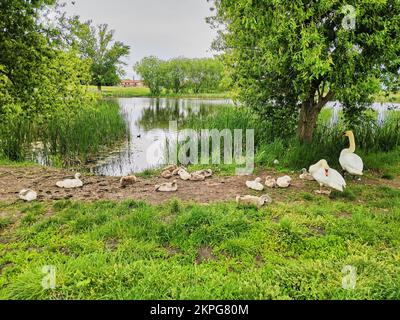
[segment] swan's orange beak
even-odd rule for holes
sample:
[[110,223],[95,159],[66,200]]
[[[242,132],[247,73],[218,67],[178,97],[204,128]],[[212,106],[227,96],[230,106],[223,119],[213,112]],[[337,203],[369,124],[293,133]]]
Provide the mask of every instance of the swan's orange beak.
[[329,170],[327,169],[325,169],[325,176],[328,177],[329,175]]

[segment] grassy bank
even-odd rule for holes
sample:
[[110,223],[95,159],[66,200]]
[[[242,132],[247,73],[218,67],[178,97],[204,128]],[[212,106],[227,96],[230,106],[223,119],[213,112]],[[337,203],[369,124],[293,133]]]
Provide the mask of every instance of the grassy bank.
[[[107,86],[102,86],[102,97],[122,97],[126,98],[141,97],[153,97],[147,87],[137,87],[139,88],[131,87]],[[231,98],[231,94],[229,92],[213,93],[200,93],[196,94],[192,93],[188,93],[176,94],[163,92],[159,97],[184,98],[212,99],[227,99]],[[393,93],[388,95],[382,94],[377,96],[376,99],[377,102],[389,102],[400,103],[400,93]],[[97,87],[91,85],[88,89],[94,92],[98,92]]]
[[30,119],[20,116],[0,125],[0,158],[19,161],[24,161],[30,158],[34,159],[39,152],[41,157],[55,165],[84,164],[103,150],[113,145],[124,137],[126,133],[126,125],[119,111],[119,105],[115,102],[100,102],[92,106],[81,109],[74,113],[63,114],[63,113],[51,115],[50,119],[40,120],[33,122]]
[[[147,87],[137,87],[139,88],[131,87],[126,88],[122,87],[102,87],[102,97],[121,97],[125,98],[144,97],[153,97]],[[220,93],[200,93],[196,94],[192,93],[186,93],[176,94],[163,92],[159,97],[168,98],[185,98],[189,99],[193,98],[202,99],[227,99],[231,96],[228,92]],[[90,87],[90,90],[97,92],[97,87]]]
[[400,103],[400,92],[396,93],[386,94],[383,94],[379,95],[376,100],[378,102],[389,102]]
[[[307,167],[321,159],[326,159],[333,168],[340,169],[339,158],[341,150],[348,147],[348,139],[344,138],[343,133],[348,129],[342,118],[335,127],[330,125],[331,111],[327,109],[322,111],[314,136],[314,141],[310,144],[301,145],[295,135],[286,139],[276,138],[276,132],[270,127],[268,122],[264,121],[244,107],[223,107],[215,109],[209,116],[191,120],[186,125],[187,127],[197,129],[230,129],[232,133],[234,129],[241,129],[245,130],[251,128],[255,130],[256,166],[276,167],[280,169],[299,170]],[[378,123],[375,114],[371,114],[372,118],[361,125],[354,128],[358,154],[363,157],[366,169],[376,172],[388,177],[400,175],[400,169],[398,165],[400,161],[400,112],[391,111],[383,126]],[[235,166],[222,166],[216,170],[224,170],[231,174],[234,172]],[[279,159],[279,166],[274,165],[274,159]]]
[[[357,200],[347,196],[331,199],[306,193],[294,195],[291,203],[276,203],[259,211],[250,207],[238,207],[232,203],[204,206],[173,201],[167,205],[151,206],[141,202],[127,201],[120,203],[102,201],[94,203],[65,202],[26,204],[0,204],[2,215],[0,223],[0,299],[400,299],[400,240],[399,227],[400,191],[386,186],[352,186],[352,192]],[[56,289],[43,291],[41,284],[44,274],[40,271],[44,265],[53,265],[56,269]],[[355,290],[342,289],[343,269],[347,264],[357,269]]]

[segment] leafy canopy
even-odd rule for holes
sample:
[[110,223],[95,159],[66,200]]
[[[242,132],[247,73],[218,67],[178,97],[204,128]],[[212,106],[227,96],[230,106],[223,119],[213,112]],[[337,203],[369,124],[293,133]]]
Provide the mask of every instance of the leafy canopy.
[[400,62],[400,1],[396,0],[324,0],[318,1],[298,0],[216,0],[214,4],[218,14],[208,20],[215,27],[221,27],[215,46],[225,52],[224,60],[229,69],[240,98],[266,118],[272,119],[279,133],[288,134],[298,125],[299,133],[302,140],[311,140],[318,113],[329,100],[336,99],[344,104],[346,117],[352,124],[372,101],[374,95],[382,88],[393,89],[398,87]]

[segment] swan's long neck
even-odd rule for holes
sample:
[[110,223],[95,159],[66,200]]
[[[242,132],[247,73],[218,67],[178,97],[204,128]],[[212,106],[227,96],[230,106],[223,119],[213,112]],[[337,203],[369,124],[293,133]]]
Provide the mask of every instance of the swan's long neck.
[[356,149],[354,134],[352,132],[349,136],[350,147],[349,147],[348,151],[352,153],[354,153]]

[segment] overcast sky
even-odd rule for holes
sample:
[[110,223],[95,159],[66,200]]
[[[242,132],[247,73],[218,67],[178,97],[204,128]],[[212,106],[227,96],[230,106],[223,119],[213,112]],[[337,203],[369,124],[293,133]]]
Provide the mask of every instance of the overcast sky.
[[190,57],[205,57],[214,55],[210,48],[212,40],[216,37],[215,33],[205,21],[205,18],[211,14],[209,9],[210,5],[206,0],[75,0],[75,5],[71,4],[72,0],[68,0],[67,13],[80,15],[83,20],[93,20],[94,24],[106,23],[116,31],[115,38],[131,46],[131,53],[128,60],[127,77],[131,78],[134,74],[132,68],[135,62],[148,55],[155,55],[163,59],[181,56]]

